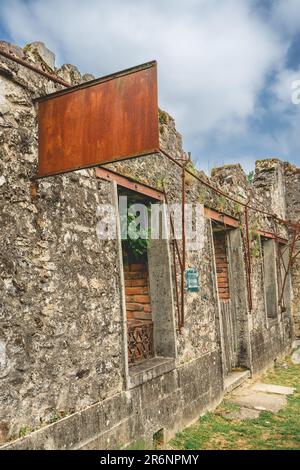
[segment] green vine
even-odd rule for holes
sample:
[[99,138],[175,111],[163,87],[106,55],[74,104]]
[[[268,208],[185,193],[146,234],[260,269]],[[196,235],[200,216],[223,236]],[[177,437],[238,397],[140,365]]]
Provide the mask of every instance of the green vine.
[[249,183],[253,183],[254,177],[254,171],[252,171],[247,175],[247,179]]
[[233,210],[235,215],[239,215],[242,211],[242,207],[241,204],[237,203],[234,203],[234,205]]
[[252,240],[251,244],[251,248],[250,253],[251,251],[251,256],[255,258],[259,258],[260,256],[261,251],[260,248],[260,244],[259,237],[255,238],[257,239]]
[[[134,222],[138,225],[136,222],[138,215],[130,213],[130,206],[126,214],[120,216],[121,233],[127,233],[127,239],[122,240],[122,244],[123,250],[126,255],[128,259],[138,260],[146,258],[150,243],[151,233],[150,226],[147,231],[139,227],[139,237],[135,239],[128,236],[128,228],[131,223]],[[150,213],[150,208],[146,208],[148,209],[148,217]]]
[[168,114],[166,112],[159,109],[159,123],[162,125],[166,125],[168,122]]
[[249,231],[249,235],[251,246],[250,252],[252,257],[257,258],[259,257],[261,252],[260,245],[260,237],[257,232],[259,228],[258,224],[254,221],[250,226]]
[[199,203],[205,205],[205,203],[209,200],[210,194],[210,192],[204,187],[202,187],[200,191],[199,190],[198,201]]
[[224,212],[224,210],[226,206],[226,201],[227,203],[225,196],[221,196],[218,198],[217,209],[220,212]]

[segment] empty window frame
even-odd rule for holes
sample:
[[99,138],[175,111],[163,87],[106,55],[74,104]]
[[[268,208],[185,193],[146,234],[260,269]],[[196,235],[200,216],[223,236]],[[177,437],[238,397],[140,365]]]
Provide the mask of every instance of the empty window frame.
[[261,237],[261,242],[263,261],[264,288],[265,300],[267,317],[271,319],[277,318],[278,310],[278,303],[277,280],[277,274],[276,251],[276,245],[275,240],[263,237]]

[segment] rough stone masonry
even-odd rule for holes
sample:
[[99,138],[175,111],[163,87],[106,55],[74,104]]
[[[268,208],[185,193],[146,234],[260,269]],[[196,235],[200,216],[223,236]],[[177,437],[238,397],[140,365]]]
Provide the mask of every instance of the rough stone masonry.
[[[217,194],[191,176],[187,176],[187,202],[201,202],[207,210],[205,218],[203,248],[187,254],[187,265],[198,270],[200,291],[185,295],[185,325],[181,332],[177,327],[176,279],[180,270],[178,260],[172,256],[172,243],[155,243],[149,251],[149,273],[154,332],[155,357],[134,367],[128,365],[124,280],[121,241],[117,240],[99,240],[96,231],[99,204],[117,202],[118,184],[95,177],[95,169],[82,170],[37,181],[37,108],[33,100],[63,87],[0,55],[0,436],[0,441],[5,449],[95,449],[125,446],[141,440],[150,441],[159,432],[167,439],[206,410],[212,408],[221,400],[226,388],[226,378],[238,368],[256,374],[290,348],[294,327],[299,335],[300,277],[299,261],[294,264],[284,291],[284,310],[277,305],[281,274],[278,252],[282,248],[267,232],[288,240],[290,234],[285,226],[259,213],[249,212],[251,268],[251,277],[247,278],[244,241],[245,215],[242,207]],[[204,180],[261,208],[267,207],[280,217],[299,221],[299,169],[275,159],[256,162],[254,182],[250,183],[240,165],[227,166],[213,170],[211,178],[191,167]],[[118,173],[160,190],[163,182],[170,203],[181,201],[181,170],[163,155],[150,156],[106,166]],[[41,43],[33,43],[21,48],[1,41],[1,47],[47,71],[52,71],[73,85],[94,78],[87,74],[82,76],[76,67],[66,64],[56,70],[54,54]],[[159,111],[161,146],[175,158],[184,157],[181,138],[176,130],[174,120],[165,112]],[[228,270],[228,299],[220,298],[218,293],[214,235],[221,232],[225,238]],[[222,224],[224,213],[236,221],[235,229]],[[251,285],[252,305],[250,310],[248,280]],[[275,299],[275,304],[270,304],[270,291]]]

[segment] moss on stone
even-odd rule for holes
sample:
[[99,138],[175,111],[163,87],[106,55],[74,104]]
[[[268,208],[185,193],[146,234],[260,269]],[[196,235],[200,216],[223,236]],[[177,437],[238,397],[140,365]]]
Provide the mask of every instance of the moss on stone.
[[167,125],[169,121],[169,117],[167,113],[166,112],[159,109],[158,114],[159,112],[159,123],[163,125],[163,124]]

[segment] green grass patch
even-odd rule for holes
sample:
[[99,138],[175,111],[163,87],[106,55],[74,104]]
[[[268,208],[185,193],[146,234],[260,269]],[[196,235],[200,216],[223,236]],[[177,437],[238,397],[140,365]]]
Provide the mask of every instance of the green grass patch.
[[175,449],[214,450],[230,450],[249,449],[270,450],[276,449],[295,450],[300,450],[300,366],[293,365],[287,358],[284,362],[279,363],[261,377],[260,382],[296,387],[296,392],[287,398],[288,402],[286,407],[277,414],[262,412],[257,419],[237,420],[229,420],[225,415],[239,410],[239,406],[227,399],[224,400],[214,413],[208,413],[199,419],[197,423],[177,434],[174,439],[170,442],[170,446]]

